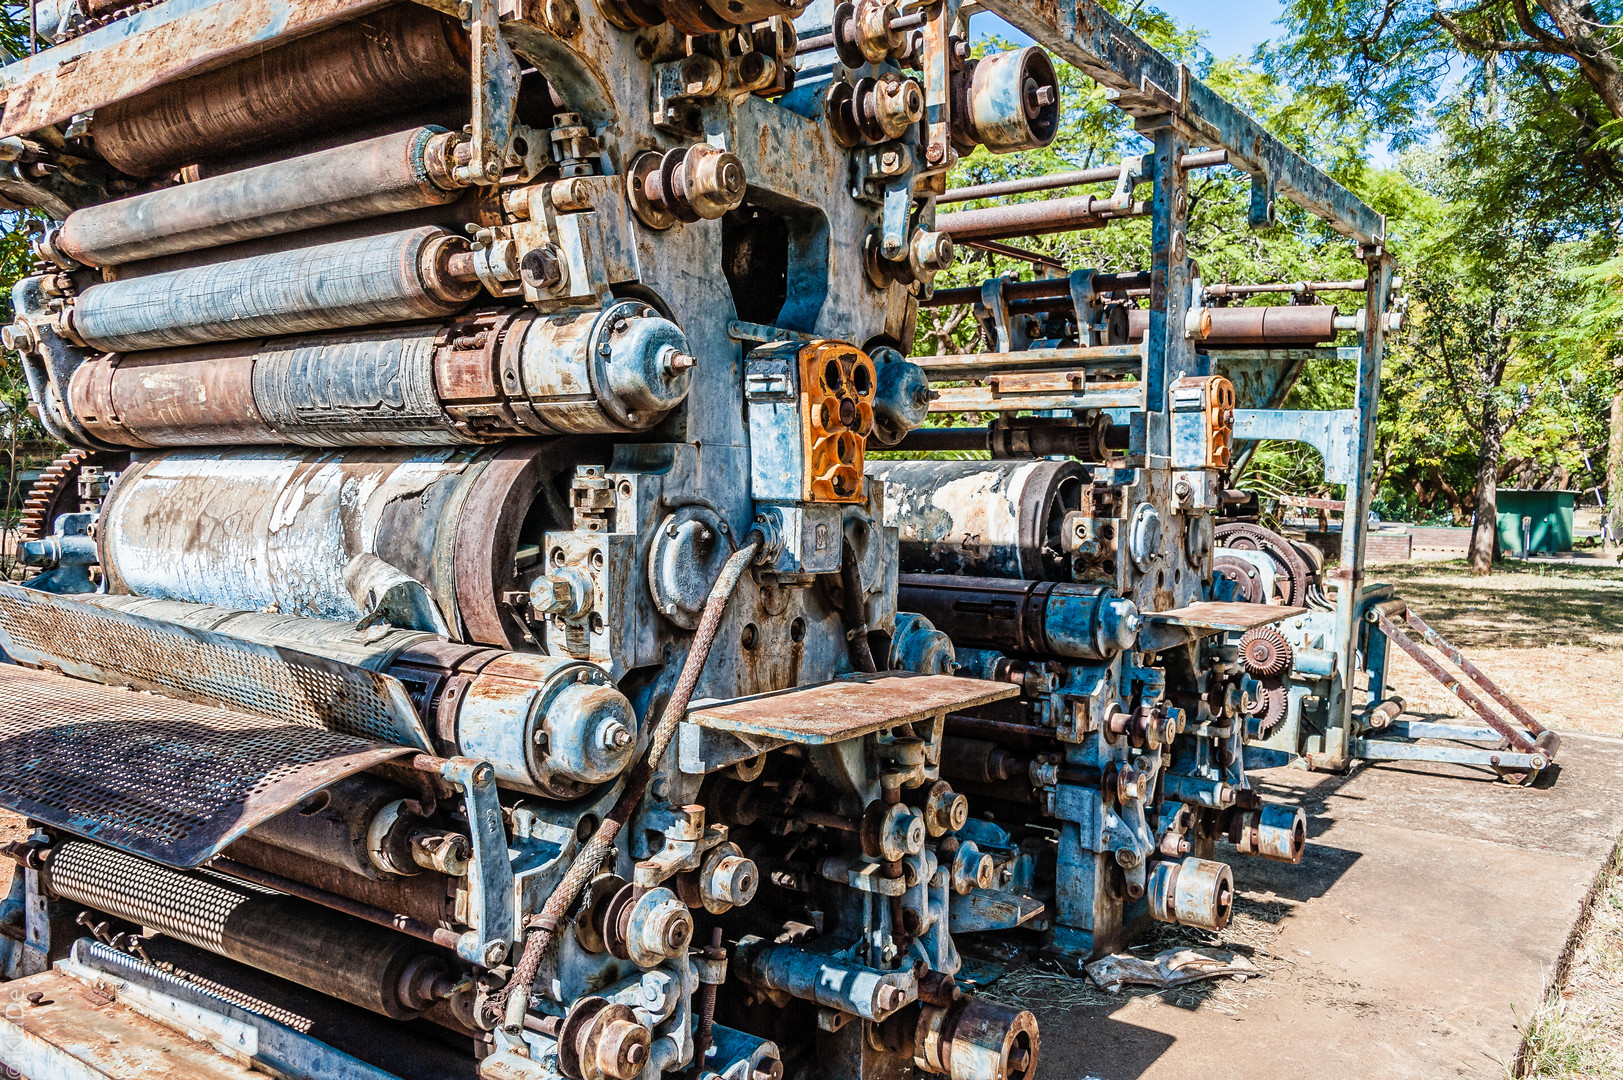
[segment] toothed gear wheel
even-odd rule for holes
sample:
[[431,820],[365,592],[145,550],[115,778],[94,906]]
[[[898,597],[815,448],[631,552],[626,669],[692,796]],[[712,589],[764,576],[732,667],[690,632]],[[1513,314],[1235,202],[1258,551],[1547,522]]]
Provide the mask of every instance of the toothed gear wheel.
[[1246,631],[1242,636],[1239,643],[1241,661],[1246,671],[1254,677],[1261,679],[1279,676],[1289,668],[1292,660],[1292,651],[1290,645],[1278,629],[1272,626],[1262,626]]
[[1247,695],[1242,702],[1242,710],[1248,718],[1248,730],[1253,739],[1264,740],[1270,737],[1287,716],[1288,696],[1285,686],[1260,687],[1258,696],[1254,699]]
[[74,449],[62,454],[44,469],[31,487],[22,507],[17,531],[19,542],[42,539],[49,534],[58,515],[78,511],[80,504],[78,479],[82,469],[87,466],[99,466],[112,470],[120,469],[129,457],[125,454]]

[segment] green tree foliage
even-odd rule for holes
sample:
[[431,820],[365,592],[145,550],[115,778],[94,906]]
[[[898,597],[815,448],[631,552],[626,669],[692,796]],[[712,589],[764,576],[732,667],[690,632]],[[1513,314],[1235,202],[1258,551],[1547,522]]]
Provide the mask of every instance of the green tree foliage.
[[[1291,0],[1286,9],[1287,40],[1253,60],[1217,60],[1201,46],[1200,36],[1148,5],[1107,4],[1157,47],[1174,56],[1387,216],[1409,326],[1390,341],[1376,466],[1377,508],[1388,517],[1468,525],[1497,485],[1604,487],[1611,411],[1623,405],[1617,386],[1623,307],[1623,257],[1617,246],[1623,198],[1617,155],[1623,139],[1610,65],[1623,7],[1496,0],[1447,7],[1420,0]],[[1245,227],[1247,177],[1222,168],[1202,174],[1192,188],[1190,248],[1207,283],[1359,278],[1363,271],[1345,240],[1294,208],[1282,212],[1279,227],[1259,235]],[[1062,64],[1065,127],[1044,152],[1003,158],[977,150],[954,171],[952,187],[1119,161],[1148,148],[1089,81]],[[1140,219],[1100,230],[1017,242],[1067,268],[1140,269],[1148,253],[1148,223]],[[1255,454],[1241,483],[1281,492],[1328,494],[1316,452],[1295,445],[1268,445]],[[1310,362],[1286,406],[1342,409],[1352,403],[1354,369],[1342,360]],[[932,310],[922,314],[917,352],[944,352],[983,347],[963,311]],[[939,281],[942,286],[975,283],[995,274],[1031,276],[1031,267],[974,252]],[[1394,167],[1372,168],[1368,150],[1379,136],[1401,153]],[[1608,455],[1623,478],[1623,447]]]

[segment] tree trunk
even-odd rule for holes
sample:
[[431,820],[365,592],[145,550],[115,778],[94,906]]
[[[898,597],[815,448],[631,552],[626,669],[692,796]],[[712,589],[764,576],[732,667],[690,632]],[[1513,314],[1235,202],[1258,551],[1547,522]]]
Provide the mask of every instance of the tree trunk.
[[1610,418],[1610,427],[1606,466],[1606,494],[1611,537],[1614,545],[1623,534],[1623,388],[1612,399]]
[[1496,496],[1498,465],[1502,450],[1504,433],[1498,421],[1497,410],[1490,404],[1484,411],[1484,435],[1474,498],[1475,514],[1469,547],[1469,566],[1472,574],[1491,574],[1497,527],[1497,513]]

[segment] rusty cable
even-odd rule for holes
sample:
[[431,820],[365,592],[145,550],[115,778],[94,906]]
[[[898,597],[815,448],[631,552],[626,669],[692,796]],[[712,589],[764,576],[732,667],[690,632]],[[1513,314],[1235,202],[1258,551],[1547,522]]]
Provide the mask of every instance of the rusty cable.
[[612,809],[603,818],[539,913],[527,920],[528,934],[503,999],[503,1026],[512,1033],[521,1032],[532,989],[543,957],[555,938],[557,930],[585,887],[611,853],[619,832],[638,807],[652,778],[653,771],[673,740],[706,662],[728,602],[743,573],[764,542],[758,533],[752,533],[747,542],[727,560],[711,591],[676,684],[653,729],[649,745]]

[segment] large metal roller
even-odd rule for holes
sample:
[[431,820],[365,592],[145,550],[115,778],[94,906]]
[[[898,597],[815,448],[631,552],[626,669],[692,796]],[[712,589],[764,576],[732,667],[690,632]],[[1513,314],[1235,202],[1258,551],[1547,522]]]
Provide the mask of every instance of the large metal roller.
[[898,607],[924,616],[958,645],[995,649],[1016,655],[1091,660],[1104,660],[1131,646],[1142,623],[1135,604],[1100,586],[931,574],[899,574]]
[[354,621],[370,613],[364,597],[374,587],[398,587],[430,616],[440,616],[447,636],[506,647],[522,642],[524,633],[503,596],[525,588],[540,567],[519,571],[520,544],[534,545],[567,514],[552,485],[554,469],[572,471],[579,454],[554,465],[542,441],[518,441],[492,453],[455,449],[327,452],[287,449],[170,452],[136,462],[123,472],[103,506],[97,543],[109,592]]
[[94,127],[95,147],[110,164],[124,172],[141,177],[202,159],[217,160],[249,147],[284,144],[309,137],[312,131],[330,131],[469,92],[469,45],[466,33],[452,20],[418,4],[402,4],[290,42],[225,67],[167,84],[96,110]]
[[460,197],[460,185],[452,177],[454,146],[465,137],[433,127],[417,128],[78,210],[45,240],[48,252],[63,265],[111,266],[343,222],[449,203]]
[[402,934],[302,900],[211,874],[178,871],[92,843],[72,841],[54,847],[43,879],[57,896],[165,933],[188,944],[249,965],[397,1020],[417,1015],[454,991],[457,969],[449,954]]
[[682,330],[639,301],[621,300],[601,311],[543,316],[517,310],[483,313],[455,322],[107,356],[81,364],[70,381],[69,407],[88,432],[108,444],[134,447],[301,444],[310,446],[475,444],[525,434],[604,434],[647,429],[686,397],[692,362]]
[[1064,514],[1079,508],[1083,489],[1090,482],[1085,471],[1074,462],[1043,460],[980,461],[889,461],[868,461],[866,475],[885,484],[885,524],[899,529],[901,569],[908,572],[941,572],[958,575],[1036,580],[1069,580],[1069,564],[1060,540]]
[[477,296],[480,285],[453,278],[445,267],[451,256],[466,249],[466,240],[440,229],[425,227],[396,233],[365,237],[90,286],[71,310],[70,331],[87,346],[106,352],[127,352],[450,316]]

